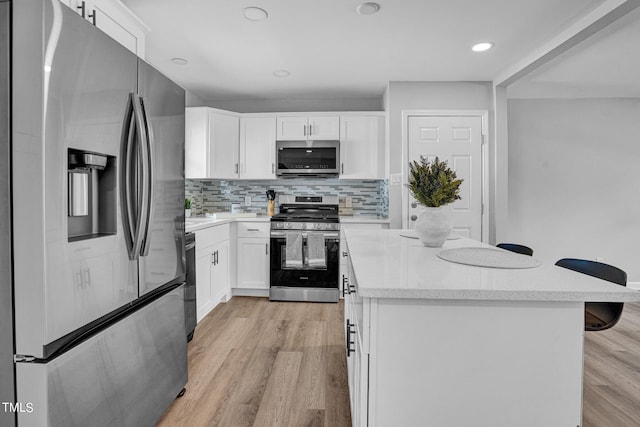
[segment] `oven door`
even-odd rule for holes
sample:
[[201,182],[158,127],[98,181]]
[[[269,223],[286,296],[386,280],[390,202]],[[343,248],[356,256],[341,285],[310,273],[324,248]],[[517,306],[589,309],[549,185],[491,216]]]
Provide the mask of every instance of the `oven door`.
[[333,288],[338,289],[339,263],[339,232],[333,232],[323,233],[325,250],[325,262],[320,265],[309,265],[308,248],[308,232],[302,232],[302,265],[289,266],[286,259],[286,231],[272,231],[270,242],[271,249],[270,268],[271,287],[308,288]]
[[339,175],[339,141],[328,140],[330,141],[276,141],[276,147],[277,167],[276,174],[279,176],[306,176],[310,175],[335,176]]

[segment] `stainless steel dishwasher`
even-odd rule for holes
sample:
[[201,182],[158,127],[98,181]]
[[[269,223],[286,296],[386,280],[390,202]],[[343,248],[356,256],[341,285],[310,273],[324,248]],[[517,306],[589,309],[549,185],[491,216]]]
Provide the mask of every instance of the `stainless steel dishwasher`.
[[193,338],[195,327],[197,322],[196,311],[196,268],[195,264],[196,252],[196,248],[195,233],[185,233],[185,240],[186,268],[185,304],[185,323],[187,338],[188,342]]

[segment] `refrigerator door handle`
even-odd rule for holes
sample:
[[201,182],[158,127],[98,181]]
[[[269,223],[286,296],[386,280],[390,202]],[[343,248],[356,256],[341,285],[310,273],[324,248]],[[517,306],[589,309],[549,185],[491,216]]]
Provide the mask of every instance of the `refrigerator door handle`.
[[153,218],[155,170],[154,163],[154,146],[155,142],[152,127],[148,115],[144,106],[144,99],[141,97],[138,98],[146,131],[146,139],[147,147],[146,151],[147,161],[147,168],[144,174],[145,176],[143,185],[147,186],[148,196],[145,200],[147,204],[146,217],[144,220],[143,234],[141,252],[141,256],[148,256],[150,247],[149,241],[150,239],[150,235],[149,231],[151,224],[151,218]]
[[140,98],[137,94],[132,94],[133,106],[136,128],[136,132],[138,144],[138,152],[137,165],[141,182],[138,190],[137,207],[136,229],[133,250],[134,259],[139,257],[142,248],[143,234],[146,230],[145,222],[148,218],[149,180],[149,164],[148,141],[142,108]]
[[136,224],[134,220],[136,213],[135,207],[136,187],[134,177],[134,169],[136,160],[134,156],[136,130],[134,109],[133,102],[133,93],[131,93],[128,101],[124,124],[124,130],[122,138],[122,151],[121,156],[122,160],[121,185],[122,193],[121,197],[122,203],[122,208],[125,219],[123,225],[129,258],[131,261],[137,258],[134,250],[137,232]]

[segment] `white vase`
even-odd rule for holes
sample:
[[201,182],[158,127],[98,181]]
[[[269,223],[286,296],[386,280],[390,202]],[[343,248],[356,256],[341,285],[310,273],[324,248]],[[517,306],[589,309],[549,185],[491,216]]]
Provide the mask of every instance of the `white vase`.
[[185,217],[191,217],[191,209],[185,209]]
[[414,230],[417,235],[424,246],[433,247],[442,247],[447,238],[450,234],[452,230],[452,226],[450,218],[451,207],[448,205],[437,207],[422,207],[414,226]]

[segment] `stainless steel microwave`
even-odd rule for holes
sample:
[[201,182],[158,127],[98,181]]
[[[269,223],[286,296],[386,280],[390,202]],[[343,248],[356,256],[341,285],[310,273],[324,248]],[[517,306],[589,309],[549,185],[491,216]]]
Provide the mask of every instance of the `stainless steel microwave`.
[[339,154],[340,142],[337,140],[326,140],[322,141],[276,141],[276,160],[277,164],[276,175],[283,177],[318,176],[325,177],[338,176],[339,170],[340,152]]

